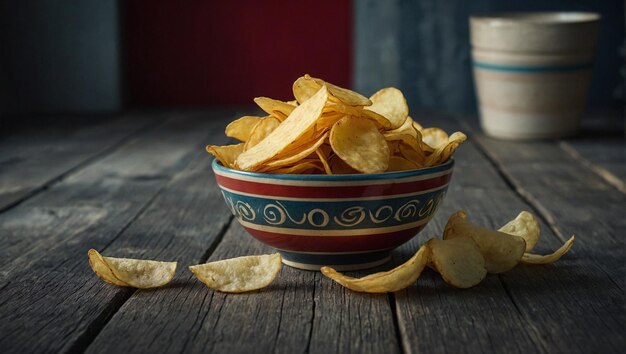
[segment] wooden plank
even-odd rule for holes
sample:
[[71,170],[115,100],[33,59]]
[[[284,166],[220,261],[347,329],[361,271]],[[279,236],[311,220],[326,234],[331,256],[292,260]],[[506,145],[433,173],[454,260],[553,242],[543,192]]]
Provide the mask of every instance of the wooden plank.
[[163,119],[156,114],[150,117],[139,114],[128,114],[120,117],[98,118],[96,123],[91,123],[90,117],[86,117],[80,122],[75,121],[67,125],[63,120],[36,124],[26,130],[16,130],[1,139],[0,146],[0,212],[18,203],[44,188],[65,175],[112,151],[123,142],[139,132],[160,123]]
[[[86,351],[92,353],[106,353],[129,349],[138,352],[278,352],[283,353],[306,352],[314,353],[377,352],[395,353],[400,350],[395,334],[392,315],[386,295],[371,296],[347,291],[315,272],[301,271],[284,266],[278,279],[266,289],[248,294],[225,294],[212,291],[195,279],[185,267],[203,261],[203,247],[185,247],[174,239],[169,245],[169,249],[186,251],[175,259],[182,260],[176,286],[149,292],[138,291],[123,305]],[[274,252],[248,235],[238,223],[234,222],[209,260],[215,260],[245,255]],[[107,250],[124,250],[125,236],[111,245]],[[222,206],[214,209],[223,212],[227,209]]]
[[623,236],[626,231],[626,218],[624,218],[624,208],[626,204],[626,196],[607,183],[595,173],[574,159],[552,142],[520,142],[500,141],[478,135],[477,140],[484,150],[514,187],[519,194],[543,214],[550,226],[561,239],[566,239],[572,234],[578,234],[577,249],[584,250],[586,255],[595,255],[590,260],[597,264],[623,290],[625,267],[623,260]]
[[[469,312],[450,317],[450,312],[437,313],[434,325],[427,319],[433,315],[433,308],[460,305],[443,301],[439,306],[417,304],[424,299],[420,285],[429,278],[420,279],[416,288],[410,288],[406,294],[400,293],[397,300],[398,310],[406,350],[442,352],[456,347],[453,339],[440,339],[440,343],[431,343],[436,336],[436,331],[430,332],[431,327],[442,329],[446,319],[451,323],[472,320],[477,328],[490,328],[486,337],[499,339],[488,344],[516,341],[525,335],[534,342],[535,350],[566,352],[616,352],[625,345],[625,338],[621,332],[625,324],[623,281],[623,244],[615,237],[621,234],[623,219],[617,211],[625,206],[622,193],[617,193],[593,173],[570,159],[554,142],[515,143],[492,140],[479,135],[478,140],[484,150],[502,170],[507,182],[514,184],[515,192],[499,188],[501,181],[494,181],[489,173],[475,179],[476,173],[469,173],[460,161],[465,160],[478,169],[486,169],[485,158],[473,153],[468,157],[468,151],[476,147],[471,141],[465,144],[457,157],[458,165],[455,169],[455,177],[443,209],[437,216],[432,234],[440,234],[445,220],[437,221],[453,209],[466,209],[473,220],[490,227],[498,227],[521,210],[537,209],[544,220],[542,230],[543,238],[536,252],[546,252],[557,247],[570,232],[578,235],[573,251],[557,264],[545,266],[522,266],[499,276],[502,286],[513,302],[516,310],[502,309],[512,317],[504,321],[498,316],[484,322],[476,323],[475,307],[469,306]],[[454,333],[473,340],[469,352],[496,348],[484,345],[474,337],[476,333],[459,329]],[[505,333],[507,328],[513,328],[516,320],[520,330],[518,337]],[[527,350],[515,343],[509,351]],[[468,342],[457,338],[457,346]],[[491,311],[493,304],[480,309]],[[602,216],[602,205],[608,211]],[[465,301],[482,301],[477,298]]]
[[[503,275],[490,275],[477,287],[466,290],[458,290],[446,285],[436,273],[427,269],[415,285],[395,294],[395,304],[405,353],[482,352],[614,352],[625,344],[621,330],[624,326],[623,293],[595,262],[590,262],[589,257],[602,257],[601,249],[591,255],[581,248],[578,240],[572,252],[556,264],[547,266],[519,266]],[[471,139],[464,144],[455,156],[456,163],[454,175],[445,201],[434,219],[418,237],[400,249],[394,260],[398,263],[407,259],[427,239],[440,235],[450,213],[460,209],[466,210],[473,221],[496,229],[522,210],[534,210],[510,188],[510,185]],[[418,112],[414,115],[421,118],[424,124],[442,126],[448,131],[462,130],[458,124],[439,115],[427,112]],[[543,237],[537,251],[546,251],[557,247],[561,244],[560,236],[541,220]],[[550,162],[562,159],[563,151],[546,150],[543,158]],[[526,150],[517,152],[531,162],[533,158]]]
[[[211,115],[199,114],[174,117],[156,129],[133,139],[106,157],[67,177],[47,190],[0,215],[3,238],[1,247],[10,260],[2,268],[0,284],[0,346],[6,352],[63,351],[78,350],[86,346],[104,323],[134,291],[122,288],[108,288],[90,272],[86,258],[88,248],[104,249],[127,230],[138,218],[147,213],[157,220],[153,213],[161,213],[160,218],[166,222],[168,215],[178,215],[176,229],[183,231],[175,234],[171,229],[161,228],[168,235],[154,238],[156,244],[142,242],[138,256],[157,257],[167,246],[167,238],[184,239],[184,230],[191,221],[176,208],[167,208],[169,204],[162,202],[157,210],[149,208],[158,198],[168,181],[193,159],[199,157],[209,162],[203,147],[206,142],[220,139],[225,122],[216,118],[232,115],[223,111]],[[60,221],[37,220],[42,219],[71,215],[81,208],[86,216],[81,225],[76,219],[66,224]],[[150,240],[152,235],[158,234],[160,224],[156,223],[153,228],[142,227],[143,241]],[[205,229],[207,238],[191,240],[206,246],[217,231]],[[207,213],[216,220],[228,220],[224,213]],[[30,219],[41,224],[35,227],[27,227]],[[71,227],[78,227],[80,231],[73,233]]]
[[561,141],[559,146],[563,149],[575,160],[586,166],[623,193],[626,193],[626,140],[623,135],[620,136],[607,136],[600,138],[580,138]]

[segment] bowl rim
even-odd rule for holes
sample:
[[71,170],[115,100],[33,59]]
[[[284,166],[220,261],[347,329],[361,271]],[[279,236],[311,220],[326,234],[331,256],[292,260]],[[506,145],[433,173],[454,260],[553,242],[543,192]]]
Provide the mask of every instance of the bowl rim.
[[256,172],[243,171],[229,168],[222,165],[215,157],[212,162],[212,167],[215,172],[224,172],[232,175],[236,175],[244,177],[250,177],[268,179],[308,181],[361,181],[376,180],[399,179],[409,177],[413,177],[446,171],[452,169],[455,163],[454,159],[450,158],[446,163],[435,166],[412,170],[395,172],[388,172],[372,174],[348,174],[336,175],[314,174],[275,174]]

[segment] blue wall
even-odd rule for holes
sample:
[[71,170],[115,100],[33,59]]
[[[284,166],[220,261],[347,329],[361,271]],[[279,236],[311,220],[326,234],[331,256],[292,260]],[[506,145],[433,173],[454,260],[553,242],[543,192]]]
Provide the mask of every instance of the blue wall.
[[120,52],[118,4],[116,0],[55,1],[51,0],[9,0],[0,2],[0,113],[9,114],[64,112],[97,112],[118,110],[121,106]]
[[596,11],[603,16],[590,97],[590,109],[602,109],[610,107],[623,107],[624,101],[624,45],[624,1],[613,0],[595,1],[556,0],[550,1],[531,0],[517,1],[479,0],[472,1],[428,0],[393,0],[387,1],[355,0],[355,47],[354,86],[358,91],[369,94],[384,86],[396,86],[404,91],[411,106],[432,108],[453,113],[474,113],[476,109],[472,77],[468,19],[471,14],[490,12],[515,11]]

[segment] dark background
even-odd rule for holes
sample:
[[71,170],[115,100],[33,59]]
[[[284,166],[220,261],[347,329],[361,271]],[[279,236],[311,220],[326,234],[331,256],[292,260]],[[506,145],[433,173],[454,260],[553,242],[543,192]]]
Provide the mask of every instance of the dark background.
[[262,95],[289,100],[291,83],[300,75],[309,73],[340,85],[350,86],[367,95],[384,86],[396,86],[404,91],[411,105],[455,113],[475,113],[476,107],[471,74],[468,16],[474,13],[527,10],[550,10],[597,11],[603,16],[590,98],[590,110],[624,107],[624,1],[538,0],[514,1],[479,0],[475,1],[400,0],[310,1],[133,1],[97,0],[69,1],[34,0],[30,1],[4,1],[0,3],[0,113],[6,117],[33,113],[86,112],[114,112],[133,107],[202,106],[218,104],[251,104],[253,97]]

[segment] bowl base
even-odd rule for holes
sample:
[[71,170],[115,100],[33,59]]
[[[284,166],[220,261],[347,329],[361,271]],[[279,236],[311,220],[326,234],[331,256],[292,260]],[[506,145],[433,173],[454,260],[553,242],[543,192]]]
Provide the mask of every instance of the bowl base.
[[300,253],[279,251],[282,257],[282,263],[294,268],[313,271],[319,271],[322,266],[328,266],[340,271],[346,271],[359,270],[371,268],[384,264],[390,260],[390,250],[376,252],[349,254],[322,254]]

